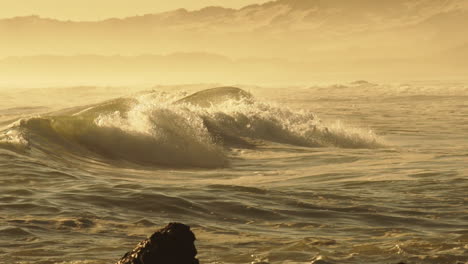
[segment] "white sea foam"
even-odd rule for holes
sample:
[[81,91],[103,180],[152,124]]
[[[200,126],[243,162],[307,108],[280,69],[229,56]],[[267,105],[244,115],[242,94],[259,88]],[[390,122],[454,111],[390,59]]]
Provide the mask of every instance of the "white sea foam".
[[[180,95],[153,92],[126,99],[121,99],[103,103],[74,114],[62,116],[51,116],[37,117],[21,120],[14,131],[20,132],[30,138],[34,137],[45,145],[55,143],[70,150],[80,151],[87,150],[114,159],[124,159],[132,162],[170,166],[220,167],[228,165],[229,147],[255,147],[255,142],[272,142],[307,147],[330,146],[348,148],[374,148],[382,145],[378,138],[373,132],[347,126],[339,122],[325,124],[311,111],[295,110],[272,103],[254,100],[247,96],[228,99],[223,89],[209,93],[210,99],[222,97],[224,100],[214,100],[200,104],[204,98],[196,97],[198,103],[192,104],[189,100],[179,101]],[[17,141],[21,143],[20,137],[8,136],[9,142]],[[229,88],[228,92],[232,94],[235,88]]]

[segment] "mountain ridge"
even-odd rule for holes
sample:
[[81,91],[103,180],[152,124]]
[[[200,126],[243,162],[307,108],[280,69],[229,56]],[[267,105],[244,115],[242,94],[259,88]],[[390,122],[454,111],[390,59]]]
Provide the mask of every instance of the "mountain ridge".
[[407,0],[398,0],[385,2],[368,0],[350,0],[346,1],[340,0],[330,0],[326,1],[316,0],[277,0],[268,2],[261,4],[254,4],[245,6],[238,9],[231,8],[227,8],[220,6],[209,6],[196,10],[189,10],[182,8],[164,12],[154,13],[148,13],[141,15],[129,16],[121,18],[110,17],[105,19],[97,20],[86,20],[82,21],[74,20],[65,20],[43,17],[37,14],[33,14],[25,16],[17,16],[9,18],[0,18],[0,22],[11,20],[25,20],[29,19],[42,20],[71,23],[99,23],[111,21],[121,21],[130,20],[153,17],[160,17],[189,16],[193,18],[202,18],[206,19],[211,17],[228,16],[238,12],[242,14],[249,13],[251,15],[257,11],[273,8],[280,6],[289,7],[290,11],[305,10],[309,11],[320,8],[325,9],[331,8],[336,9],[346,9],[354,11],[362,10],[368,13],[370,9],[375,12],[383,10],[392,10],[395,12],[400,12],[405,8],[409,10],[416,7],[436,8],[440,11],[446,11],[452,9],[459,9],[461,10],[468,9],[468,4],[462,0],[444,0],[440,1],[428,0],[411,1]]
[[[468,22],[468,5],[466,0],[400,0],[390,1],[354,0],[278,0],[236,9],[212,6],[193,11],[181,9],[166,12],[121,18],[113,18],[97,21],[65,21],[31,16],[0,19],[0,35],[9,41],[0,41],[0,58],[15,56],[33,56],[43,54],[59,56],[72,56],[76,54],[94,54],[100,56],[139,56],[145,54],[170,54],[179,53],[192,54],[196,53],[215,54],[227,59],[226,72],[234,63],[236,70],[241,71],[238,61],[244,58],[262,58],[260,64],[257,59],[250,62],[279,70],[284,66],[293,70],[299,67],[271,59],[276,58],[283,61],[294,61],[313,66],[316,71],[321,64],[328,69],[343,69],[342,64],[356,69],[358,63],[370,71],[377,66],[398,65],[412,70],[415,63],[422,68],[424,59],[436,65],[439,59],[442,68],[449,63],[459,64],[454,58],[467,56],[468,49],[456,49],[468,43],[468,35],[463,33]],[[199,60],[216,63],[210,56],[199,56]],[[197,57],[182,56],[193,62]],[[99,57],[103,60],[110,61],[108,57]],[[270,59],[270,67],[264,63]],[[447,60],[443,54],[449,54]]]

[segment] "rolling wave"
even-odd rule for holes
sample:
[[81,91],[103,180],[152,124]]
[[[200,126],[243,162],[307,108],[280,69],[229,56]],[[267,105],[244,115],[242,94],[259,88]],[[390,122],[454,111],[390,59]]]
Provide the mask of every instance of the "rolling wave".
[[95,105],[68,109],[47,115],[22,119],[14,123],[0,135],[0,146],[16,149],[38,149],[49,152],[65,151],[81,155],[95,155],[114,160],[123,160],[136,163],[176,167],[223,167],[229,164],[228,154],[230,148],[254,148],[260,142],[265,143],[272,142],[307,147],[332,146],[346,148],[374,148],[382,145],[374,133],[355,128],[347,127],[339,123],[325,124],[309,111],[296,111],[273,104],[255,100],[249,93],[234,87],[222,87],[205,90],[182,98],[178,95],[155,92],[151,92],[126,98],[120,98]]

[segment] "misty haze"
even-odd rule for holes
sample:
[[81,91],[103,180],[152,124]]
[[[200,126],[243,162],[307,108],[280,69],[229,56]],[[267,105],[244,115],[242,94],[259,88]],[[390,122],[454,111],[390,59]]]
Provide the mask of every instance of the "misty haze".
[[[336,264],[341,263],[468,264],[468,62],[468,0],[350,0],[202,1],[179,0],[162,4],[146,0],[61,1],[51,0],[29,3],[25,0],[6,0],[0,13],[0,264],[120,264],[199,263],[273,263]],[[187,224],[196,237],[196,253],[178,240],[172,262],[151,260],[165,246],[157,245],[155,231],[172,221]],[[187,263],[181,260],[187,247],[191,255]]]

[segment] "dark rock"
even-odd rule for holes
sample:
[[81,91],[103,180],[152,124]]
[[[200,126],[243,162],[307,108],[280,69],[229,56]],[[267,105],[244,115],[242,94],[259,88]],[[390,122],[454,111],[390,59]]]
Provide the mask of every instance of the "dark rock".
[[157,231],[149,238],[139,243],[136,248],[124,255],[116,264],[199,264],[199,261],[195,258],[197,251],[194,244],[195,236],[191,231],[189,226],[179,223],[169,223],[167,226]]

